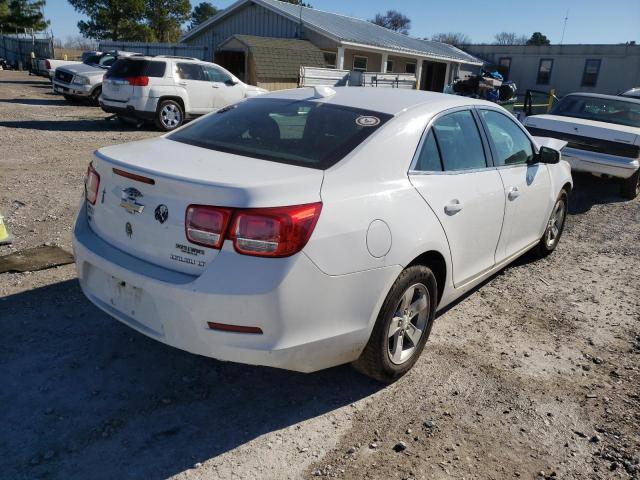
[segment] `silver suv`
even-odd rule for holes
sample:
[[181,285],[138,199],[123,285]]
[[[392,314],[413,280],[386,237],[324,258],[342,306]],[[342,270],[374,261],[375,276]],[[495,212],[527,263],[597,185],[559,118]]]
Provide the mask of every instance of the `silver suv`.
[[105,75],[100,105],[105,112],[116,114],[125,123],[144,121],[153,122],[160,130],[169,131],[179,127],[186,119],[208,113],[237,102],[245,98],[266,93],[265,89],[245,84],[228,71],[216,64],[202,61],[192,58],[165,56],[136,56],[118,60]]
[[110,52],[92,52],[88,55],[83,55],[83,63],[63,66],[56,69],[53,79],[53,89],[55,93],[62,94],[68,102],[75,101],[79,99],[88,99],[98,106],[98,100],[102,91],[102,81],[105,73],[118,59],[132,56],[140,54],[132,52],[112,51]]

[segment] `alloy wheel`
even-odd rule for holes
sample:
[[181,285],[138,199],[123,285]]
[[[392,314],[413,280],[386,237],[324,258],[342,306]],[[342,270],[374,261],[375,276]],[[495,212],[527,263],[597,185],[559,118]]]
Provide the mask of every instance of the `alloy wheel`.
[[430,310],[430,298],[427,288],[424,284],[418,283],[409,287],[401,297],[396,308],[388,330],[388,353],[390,361],[397,365],[403,364],[412,357],[426,328]]
[[548,248],[551,248],[558,240],[562,230],[566,215],[566,205],[563,199],[559,199],[555,205],[548,223],[546,235],[546,244]]
[[181,122],[182,118],[182,114],[179,108],[175,105],[170,103],[162,107],[160,114],[163,125],[167,128],[171,129],[177,127]]

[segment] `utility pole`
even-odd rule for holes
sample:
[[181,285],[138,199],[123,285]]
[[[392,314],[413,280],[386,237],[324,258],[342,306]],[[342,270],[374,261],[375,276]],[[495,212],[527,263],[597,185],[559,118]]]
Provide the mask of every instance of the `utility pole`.
[[564,40],[565,33],[568,20],[569,9],[568,11],[567,9],[566,15],[564,19],[564,23],[562,33],[560,44],[562,45]]

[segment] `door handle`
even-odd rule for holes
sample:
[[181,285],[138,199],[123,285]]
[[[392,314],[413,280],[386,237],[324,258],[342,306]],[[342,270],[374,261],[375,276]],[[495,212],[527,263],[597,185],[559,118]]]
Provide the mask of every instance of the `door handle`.
[[462,210],[463,206],[458,199],[453,199],[449,204],[444,207],[444,210],[447,215],[454,215]]
[[185,81],[181,82],[178,82],[178,84],[182,86],[186,86],[187,84],[187,82],[183,82]]
[[215,89],[219,88],[219,86],[214,84],[212,84],[212,88],[217,88]]
[[512,201],[516,199],[520,196],[520,193],[517,187],[511,187],[511,188],[508,193],[508,199]]

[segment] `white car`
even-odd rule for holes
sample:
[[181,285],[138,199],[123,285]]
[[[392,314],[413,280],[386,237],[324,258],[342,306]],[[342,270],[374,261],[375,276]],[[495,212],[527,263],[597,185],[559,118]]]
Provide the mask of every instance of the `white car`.
[[46,59],[42,58],[36,60],[36,74],[44,77],[50,79],[52,82],[53,80],[56,69],[63,66],[67,66],[77,64],[81,64],[81,61],[62,60],[54,59]]
[[116,114],[126,122],[138,121],[154,121],[158,128],[164,131],[171,131],[182,125],[186,118],[203,115],[237,102],[245,98],[266,93],[267,90],[243,83],[228,71],[218,65],[191,58],[163,56],[136,56],[116,61],[105,75],[103,83],[100,104],[105,112]]
[[134,52],[114,51],[109,52],[99,52],[93,55],[83,55],[83,62],[79,64],[74,64],[56,68],[53,80],[53,91],[63,95],[67,101],[72,101],[83,99],[89,99],[97,106],[102,90],[102,81],[105,74],[109,67],[119,59],[137,55],[140,55]]
[[620,94],[620,96],[627,97],[636,98],[640,99],[640,87],[636,87],[638,88],[633,88]]
[[640,194],[640,99],[588,93],[574,93],[564,97],[560,102],[555,105],[550,114],[529,116],[525,121],[525,126],[532,134],[567,141],[568,145],[562,150],[563,156],[571,165],[574,170],[617,179],[621,182],[621,196],[632,199]]
[[87,297],[105,312],[149,337],[187,351],[224,360],[309,372],[349,362],[377,380],[392,381],[411,368],[425,345],[437,312],[530,249],[544,256],[555,249],[562,234],[572,182],[569,166],[556,150],[540,146],[510,114],[496,104],[470,98],[410,90],[318,87],[282,91],[246,100],[202,118],[162,137],[99,149],[89,167],[86,180],[86,193],[75,222],[73,241],[80,284]]

